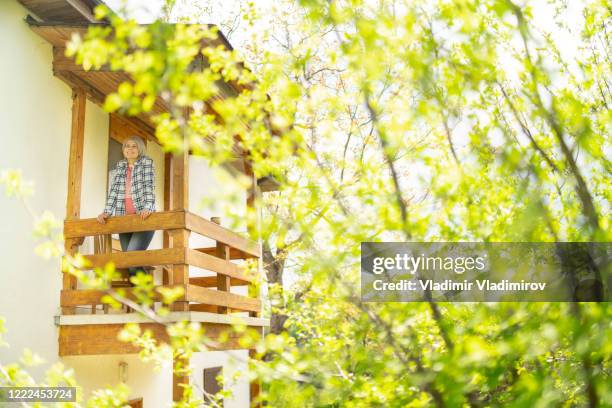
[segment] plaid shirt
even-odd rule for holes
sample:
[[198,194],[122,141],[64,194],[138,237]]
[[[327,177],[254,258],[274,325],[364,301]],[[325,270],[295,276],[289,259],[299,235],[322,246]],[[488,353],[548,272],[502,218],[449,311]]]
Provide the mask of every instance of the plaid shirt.
[[[155,212],[155,181],[153,160],[146,156],[140,156],[133,166],[131,193],[135,209],[139,214],[144,210]],[[111,183],[104,212],[109,215],[125,215],[125,185],[128,163],[126,159],[118,162],[115,169],[115,173]]]

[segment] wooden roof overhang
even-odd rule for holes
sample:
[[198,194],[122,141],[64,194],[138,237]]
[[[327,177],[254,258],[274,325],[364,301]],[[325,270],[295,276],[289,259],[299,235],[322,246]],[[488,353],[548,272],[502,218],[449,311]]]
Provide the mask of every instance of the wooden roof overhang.
[[[28,17],[27,22],[32,30],[53,46],[53,74],[73,88],[81,88],[85,90],[89,99],[96,104],[102,105],[107,95],[116,91],[121,83],[133,81],[128,73],[121,71],[113,71],[106,67],[96,70],[86,70],[72,59],[65,55],[65,45],[71,38],[74,33],[84,37],[89,27],[95,24],[74,24],[38,22]],[[151,111],[124,118],[145,132],[151,135],[152,139],[157,141],[154,136],[155,126],[151,117],[171,110],[168,104],[161,98],[157,98]],[[219,94],[214,98],[222,98],[235,89],[230,86],[221,84],[220,88],[225,89],[225,95]],[[216,115],[219,121],[221,119],[208,103],[206,107],[208,113]],[[234,153],[240,156],[242,152],[236,147]],[[224,40],[218,41],[225,46]]]
[[[121,83],[132,80],[127,72],[119,71],[113,71],[106,67],[96,70],[86,70],[72,59],[65,55],[65,46],[74,33],[84,37],[89,27],[93,25],[105,25],[105,23],[69,23],[39,22],[28,16],[26,20],[32,30],[53,46],[53,74],[73,88],[85,89],[88,99],[101,106],[105,100],[106,96],[116,91]],[[120,118],[128,122],[139,130],[138,134],[147,135],[149,139],[159,144],[159,142],[155,136],[155,125],[152,119],[155,115],[170,111],[170,107],[164,100],[158,97],[151,111],[133,116],[124,116]],[[213,100],[235,95],[248,86],[233,82],[227,83],[219,81],[218,85],[220,93],[213,97]],[[233,148],[233,152],[236,159],[230,166],[241,172],[245,172],[244,162],[245,152],[236,144]],[[278,189],[278,184],[272,177],[264,177],[257,181],[262,191],[274,191]],[[221,45],[231,50],[232,46],[220,31],[219,37],[211,42],[207,40],[207,45],[215,46]],[[210,103],[206,103],[205,107],[208,113],[215,115],[220,123],[224,123],[222,118],[215,112]],[[214,138],[208,137],[208,142],[214,142]]]
[[104,3],[100,0],[17,0],[40,20],[45,21],[60,21],[67,23],[95,22],[94,11],[95,7]]

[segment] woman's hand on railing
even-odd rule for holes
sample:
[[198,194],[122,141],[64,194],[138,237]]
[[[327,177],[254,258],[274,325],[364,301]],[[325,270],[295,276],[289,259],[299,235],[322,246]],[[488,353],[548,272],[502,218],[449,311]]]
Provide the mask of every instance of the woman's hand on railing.
[[97,219],[99,223],[104,224],[106,223],[106,219],[110,216],[104,212],[97,216]]
[[146,210],[144,210],[139,214],[142,220],[144,220],[149,217],[149,215],[153,212]]

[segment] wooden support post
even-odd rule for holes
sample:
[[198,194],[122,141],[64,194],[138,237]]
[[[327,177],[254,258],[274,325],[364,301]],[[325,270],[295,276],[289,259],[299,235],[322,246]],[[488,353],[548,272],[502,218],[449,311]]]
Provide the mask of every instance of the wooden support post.
[[[229,276],[217,273],[217,290],[219,291],[230,292],[231,284],[231,279]],[[215,256],[230,262],[230,247],[218,241],[217,240]],[[223,306],[219,306],[217,310],[219,314],[225,314],[229,313],[229,309]],[[212,217],[211,221],[219,225],[222,223],[219,217]]]
[[72,108],[71,136],[69,158],[66,219],[78,219],[80,215],[81,192],[83,156],[85,117],[86,93],[83,89],[74,89],[72,96],[73,101]]
[[[189,155],[187,150],[182,153],[172,156],[172,183],[171,185],[172,197],[171,201],[173,210],[179,210],[188,211],[189,205],[189,197],[188,193],[189,181]],[[170,230],[170,244],[172,248],[180,248],[184,250],[189,247],[190,231],[186,229]],[[172,280],[172,284],[189,284],[189,265],[186,263],[173,265]],[[185,301],[180,301],[173,304],[172,309],[175,311],[189,311],[189,302]]]
[[[173,208],[172,203],[172,156],[169,152],[164,155],[164,207],[163,205],[164,211],[168,211]],[[164,248],[169,248],[169,241],[170,237],[167,231],[164,231],[163,238],[163,242]]]
[[[164,157],[164,211],[168,211],[173,208],[172,205],[172,156],[170,153],[166,153]],[[169,270],[165,266],[162,270],[162,284],[167,286],[170,282]],[[170,248],[170,235],[169,231],[165,230],[163,232],[163,248]]]
[[172,209],[188,211],[189,207],[189,155],[187,151],[180,154],[175,154],[172,158]]
[[[171,247],[181,249],[184,251],[189,245],[190,231],[185,229],[170,230],[170,243]],[[173,264],[171,281],[173,285],[185,285],[189,284],[189,265],[185,263],[180,264]],[[172,310],[177,311],[189,311],[189,301],[176,301],[172,306]]]
[[180,401],[183,397],[184,394],[185,386],[189,386],[189,378],[188,371],[190,362],[189,359],[184,358],[180,357],[174,357],[173,364],[173,401],[176,402]]
[[[70,149],[69,153],[68,182],[66,209],[66,220],[78,219],[80,215],[81,191],[83,159],[86,95],[85,89],[73,89],[72,97],[73,101],[72,106],[71,131]],[[63,289],[67,290],[76,289],[77,285],[76,277],[67,273],[63,273]],[[65,239],[65,251],[67,255],[74,255],[78,250],[79,240],[71,239]],[[62,308],[62,314],[74,314],[74,307]]]

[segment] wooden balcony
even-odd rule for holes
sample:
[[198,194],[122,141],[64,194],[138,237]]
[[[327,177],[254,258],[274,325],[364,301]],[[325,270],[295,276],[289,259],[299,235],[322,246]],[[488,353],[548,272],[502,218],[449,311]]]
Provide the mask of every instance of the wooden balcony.
[[[95,219],[74,219],[65,221],[64,232],[67,247],[76,252],[86,237],[138,231],[165,231],[169,239],[165,239],[164,248],[141,251],[97,253],[83,256],[91,263],[87,268],[103,267],[111,261],[117,269],[139,266],[156,268],[164,272],[162,286],[170,288],[183,287],[183,294],[172,306],[173,313],[166,317],[170,321],[185,319],[200,322],[205,328],[208,335],[219,334],[238,319],[248,326],[261,330],[267,321],[258,317],[261,310],[261,299],[229,292],[232,286],[250,286],[257,277],[247,275],[240,264],[232,261],[260,258],[260,248],[256,243],[230,230],[190,212],[176,210],[151,214],[144,222],[138,215],[111,217],[102,225]],[[117,341],[117,334],[126,322],[137,322],[152,330],[160,341],[167,341],[163,325],[134,313],[114,314],[98,314],[102,299],[109,291],[102,290],[78,289],[74,277],[65,274],[65,284],[60,297],[62,315],[55,319],[60,328],[60,355],[111,354],[138,352],[133,346]],[[188,248],[190,234],[197,234],[215,241],[215,246],[200,248]],[[194,277],[189,275],[189,266],[205,270],[209,275]],[[132,288],[123,288],[126,298],[134,299]],[[231,339],[222,348],[235,348],[238,344]],[[89,314],[76,314],[76,308],[88,308]],[[155,291],[155,301],[161,301],[161,295]],[[66,279],[73,280],[67,286]]]

